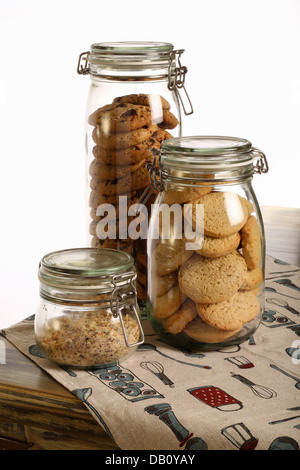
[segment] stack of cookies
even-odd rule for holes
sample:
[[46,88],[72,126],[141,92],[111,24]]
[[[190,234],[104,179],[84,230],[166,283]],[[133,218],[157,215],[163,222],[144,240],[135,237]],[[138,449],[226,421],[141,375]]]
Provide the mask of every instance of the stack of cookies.
[[[237,334],[248,323],[255,319],[261,310],[258,297],[263,277],[261,266],[261,232],[253,212],[253,206],[248,200],[235,193],[227,191],[217,191],[208,186],[191,187],[184,193],[179,193],[179,203],[188,202],[192,208],[191,222],[195,231],[196,227],[196,208],[198,203],[204,206],[204,235],[198,249],[188,250],[184,236],[180,239],[159,240],[151,255],[150,298],[155,322],[159,322],[165,331],[174,335],[182,334],[200,343],[219,343]],[[176,191],[169,195],[172,202],[176,199]]]
[[[91,222],[90,227],[91,247],[104,247],[124,250],[133,255],[136,261],[139,253],[141,258],[146,257],[146,240],[141,237],[137,240],[130,239],[128,235],[128,226],[134,217],[128,217],[124,210],[119,210],[120,196],[126,196],[127,208],[136,203],[149,183],[149,174],[147,168],[147,164],[153,161],[152,149],[159,149],[163,140],[173,137],[167,130],[173,129],[180,123],[170,110],[170,104],[162,97],[158,95],[133,94],[115,98],[112,103],[99,108],[89,116],[88,122],[92,127],[92,138],[95,145],[93,149],[93,159],[90,163],[89,169],[91,193],[89,198]],[[113,227],[112,231],[107,231],[107,237],[103,235],[103,227],[99,225],[104,216],[98,209],[101,204],[111,204],[115,207],[116,213],[115,225],[111,224],[107,228]],[[140,300],[146,300],[147,293],[146,278],[147,267],[137,260],[136,265],[138,272],[138,295]],[[108,221],[108,216],[105,212],[104,218]]]

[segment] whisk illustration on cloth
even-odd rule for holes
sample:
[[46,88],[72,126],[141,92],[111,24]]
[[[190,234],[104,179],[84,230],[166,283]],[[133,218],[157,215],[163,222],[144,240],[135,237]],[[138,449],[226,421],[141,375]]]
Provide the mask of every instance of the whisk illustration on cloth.
[[300,316],[300,312],[295,309],[291,306],[290,306],[286,300],[273,298],[268,298],[267,297],[266,302],[271,303],[280,307],[284,308],[290,312],[298,316]]
[[231,372],[232,377],[238,380],[244,384],[250,387],[250,388],[255,395],[261,398],[265,399],[269,399],[277,396],[277,393],[271,389],[267,387],[260,385],[254,383],[248,379],[247,378],[235,373]]
[[137,351],[143,352],[144,351],[155,351],[162,356],[167,358],[178,363],[189,366],[199,368],[207,369],[208,370],[213,368],[209,365],[205,365],[195,364],[179,360],[167,355],[159,350],[155,345],[148,343],[144,343],[138,347]]
[[139,365],[144,369],[149,371],[159,378],[164,384],[169,386],[172,388],[174,387],[174,383],[166,376],[164,372],[164,368],[161,363],[160,363],[156,361],[147,361],[139,363],[141,364]]

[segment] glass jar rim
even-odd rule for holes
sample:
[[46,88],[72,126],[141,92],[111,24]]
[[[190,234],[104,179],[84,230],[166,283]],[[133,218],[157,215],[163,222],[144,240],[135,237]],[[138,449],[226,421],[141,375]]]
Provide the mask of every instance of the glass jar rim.
[[95,43],[91,45],[91,53],[105,56],[109,55],[142,56],[150,54],[159,54],[168,55],[174,48],[173,44],[164,42],[137,41],[124,41],[122,42],[109,42]]
[[187,136],[168,139],[163,141],[162,145],[162,149],[171,153],[185,153],[202,156],[213,156],[211,155],[220,156],[247,153],[251,150],[252,146],[251,142],[246,139],[237,137],[213,135],[200,135],[198,136]]
[[87,54],[87,61],[90,65],[89,72],[91,76],[104,76],[117,73],[121,75],[131,73],[143,73],[151,76],[151,70],[164,76],[168,74],[170,63],[172,63],[172,71],[174,68],[171,58],[171,54],[174,50],[174,44],[162,42],[132,41],[112,42],[95,43],[91,45],[90,50]]
[[[157,153],[159,156],[159,172],[163,179],[168,178],[192,179],[197,180],[202,179],[214,181],[241,181],[252,177],[254,173],[262,174],[269,172],[269,165],[265,154],[257,148],[252,146],[251,142],[245,138],[211,135],[202,135],[197,136],[188,136],[168,139],[163,141],[161,148]],[[154,166],[151,170],[155,172]]]
[[211,135],[189,136],[168,139],[163,142],[161,148],[161,164],[176,168],[182,167],[202,170],[209,169],[223,169],[235,167],[253,166],[254,156],[254,149],[251,142],[245,138]]
[[90,248],[76,248],[57,251],[52,252],[44,256],[40,262],[38,276],[41,283],[52,287],[78,289],[85,288],[90,289],[101,288],[108,289],[113,288],[115,284],[121,284],[131,282],[135,271],[133,257],[128,253],[117,250],[105,248]]
[[60,273],[66,275],[76,275],[80,277],[96,277],[121,273],[131,269],[133,265],[133,259],[131,255],[127,253],[112,249],[80,248],[72,248],[74,249],[69,249],[51,252],[43,257],[40,263],[40,268],[52,272],[54,275]]

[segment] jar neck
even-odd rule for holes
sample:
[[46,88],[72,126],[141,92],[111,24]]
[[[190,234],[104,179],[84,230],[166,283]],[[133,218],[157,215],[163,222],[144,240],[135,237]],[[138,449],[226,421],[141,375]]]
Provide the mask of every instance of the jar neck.
[[214,185],[223,184],[241,184],[252,180],[253,176],[253,164],[245,166],[239,167],[238,168],[234,167],[227,169],[214,169],[213,167],[205,169],[197,170],[189,168],[174,168],[167,166],[161,165],[161,171],[160,176],[164,187],[177,185],[186,186],[195,185],[195,183],[199,184],[203,183],[205,185],[210,184]]
[[268,170],[268,165],[265,154],[258,149],[252,146],[251,142],[245,139],[241,138],[226,136],[215,136],[205,135],[203,136],[191,136],[168,139],[163,142],[159,154],[160,171],[162,179],[180,179],[184,181],[209,181],[215,184],[242,182],[252,178],[254,173],[266,173]]
[[169,76],[168,67],[157,69],[153,69],[145,68],[132,71],[121,69],[114,68],[90,67],[90,77],[91,81],[96,83],[100,81],[113,82],[133,82],[135,81],[144,82],[165,81],[168,85],[169,81]]
[[83,306],[87,305],[105,307],[116,303],[118,296],[118,302],[123,301],[128,303],[130,297],[135,298],[136,292],[134,283],[136,276],[135,272],[124,274],[118,281],[114,280],[110,283],[105,282],[102,285],[99,281],[95,282],[88,282],[84,284],[63,284],[63,285],[52,283],[40,282],[40,297],[45,300],[54,303],[66,305]]

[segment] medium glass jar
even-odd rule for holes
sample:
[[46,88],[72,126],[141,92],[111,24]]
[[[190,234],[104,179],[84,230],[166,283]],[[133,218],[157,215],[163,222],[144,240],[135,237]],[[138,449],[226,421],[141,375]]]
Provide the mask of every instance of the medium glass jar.
[[[88,212],[87,216],[88,246],[119,249],[128,252],[134,257],[138,275],[137,282],[138,299],[145,302],[147,293],[146,276],[146,243],[147,231],[140,226],[136,231],[137,220],[135,214],[135,206],[149,182],[147,166],[153,159],[152,149],[159,149],[164,139],[181,136],[182,124],[180,102],[186,114],[190,114],[192,110],[184,85],[186,67],[181,66],[180,59],[183,50],[174,50],[173,44],[154,42],[114,42],[93,44],[90,51],[80,55],[77,69],[79,74],[90,74],[90,87],[86,109],[86,130],[87,200]],[[148,208],[154,200],[154,196],[148,202]],[[190,108],[186,110],[185,101]]]
[[35,316],[35,336],[37,345],[43,355],[60,366],[83,369],[101,368],[113,365],[130,357],[139,344],[143,343],[143,333],[139,317],[139,312],[137,304],[135,282],[136,274],[131,255],[112,249],[101,249],[84,248],[59,251],[48,254],[42,258],[39,268],[40,294],[40,303]]
[[163,340],[172,345],[187,350],[213,350],[243,342],[253,335],[260,323],[264,305],[264,285],[265,251],[264,229],[260,209],[252,185],[253,173],[264,173],[269,169],[263,153],[253,147],[248,140],[233,137],[211,136],[196,136],[171,139],[163,143],[160,151],[159,171],[153,166],[151,170],[155,186],[160,190],[153,206],[148,235],[148,315],[154,329]]

